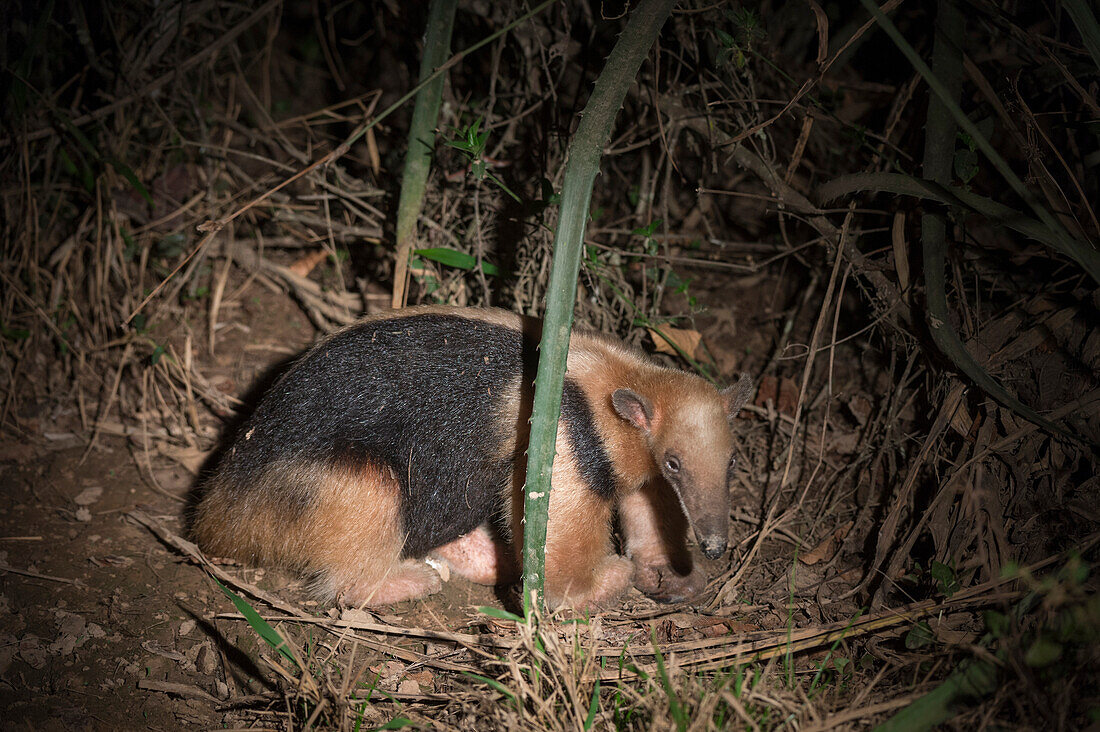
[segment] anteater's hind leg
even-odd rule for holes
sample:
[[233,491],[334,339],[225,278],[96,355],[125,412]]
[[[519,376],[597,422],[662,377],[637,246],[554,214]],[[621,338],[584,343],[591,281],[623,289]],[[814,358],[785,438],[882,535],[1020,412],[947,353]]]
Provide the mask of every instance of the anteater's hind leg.
[[626,553],[634,560],[636,571],[633,585],[654,599],[664,602],[679,602],[698,595],[706,586],[706,577],[702,570],[693,567],[693,559],[687,547],[688,522],[671,488],[663,482],[649,482],[638,490],[622,496],[619,503],[619,513],[624,535]]
[[509,584],[517,580],[519,576],[518,565],[510,548],[495,538],[488,526],[482,525],[471,532],[451,542],[432,551],[430,555],[444,560],[452,570],[474,583],[485,585]]
[[317,574],[317,589],[345,606],[378,606],[425,596],[441,589],[440,577],[423,562],[401,559],[401,550],[406,538],[402,523],[400,486],[390,470],[367,465],[325,471],[317,492],[318,500],[303,518],[302,533],[310,539],[307,566]]

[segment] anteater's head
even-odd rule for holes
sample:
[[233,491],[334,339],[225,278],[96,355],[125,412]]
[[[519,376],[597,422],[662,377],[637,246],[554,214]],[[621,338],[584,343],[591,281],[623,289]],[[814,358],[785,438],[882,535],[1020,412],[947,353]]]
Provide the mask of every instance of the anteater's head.
[[752,380],[746,375],[736,384],[720,392],[702,379],[684,374],[677,374],[634,389],[617,389],[612,396],[612,403],[618,415],[642,432],[657,468],[678,496],[704,555],[714,560],[726,550],[730,509],[730,487],[735,461],[731,422],[752,394]]

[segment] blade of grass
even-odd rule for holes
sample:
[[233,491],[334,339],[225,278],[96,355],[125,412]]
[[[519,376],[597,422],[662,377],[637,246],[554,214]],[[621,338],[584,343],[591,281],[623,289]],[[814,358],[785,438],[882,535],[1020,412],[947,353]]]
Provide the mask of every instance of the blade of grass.
[[289,661],[300,669],[300,665],[294,655],[290,652],[288,643],[280,633],[257,613],[251,604],[235,593],[215,578],[214,580],[217,584],[260,637]]
[[651,640],[655,656],[657,675],[668,698],[670,711],[679,732],[686,730],[688,722],[687,715],[675,692],[665,666],[664,660],[656,641],[655,626],[651,630]]
[[599,710],[599,702],[600,682],[598,678],[594,685],[593,691],[587,715],[582,728],[586,731],[592,728],[596,715]]
[[[1074,256],[1071,249],[1064,240],[1055,235],[1041,222],[1019,211],[991,199],[961,188],[899,173],[858,173],[839,177],[824,184],[818,190],[820,201],[823,205],[857,191],[875,191],[911,196],[953,206],[980,214],[994,224],[1008,228],[1041,243],[1070,258]],[[1090,250],[1084,253],[1091,266],[1100,266],[1100,253]]]
[[1089,4],[1083,0],[1062,0],[1062,4],[1081,35],[1083,42],[1099,71],[1100,69],[1100,28]]
[[[926,66],[887,18],[867,0],[860,0],[871,9],[876,18],[925,79],[935,92],[929,103],[923,169],[925,177],[944,186],[951,180],[956,123],[963,126],[976,140],[981,135],[960,110],[956,101],[962,90],[962,43],[965,20],[961,11],[949,0],[940,0],[933,54],[935,73]],[[921,217],[922,244],[929,330],[937,347],[969,378],[1002,405],[1051,432],[1071,437],[1067,431],[1051,423],[1007,391],[977,362],[950,324],[946,291],[945,269],[947,244],[945,219],[937,212],[930,212]],[[1051,217],[984,139],[978,144],[1018,192],[1034,209],[1055,238],[1065,240],[1073,256],[1073,242],[1061,226]],[[1096,279],[1100,267],[1090,267],[1089,256],[1074,256]]]

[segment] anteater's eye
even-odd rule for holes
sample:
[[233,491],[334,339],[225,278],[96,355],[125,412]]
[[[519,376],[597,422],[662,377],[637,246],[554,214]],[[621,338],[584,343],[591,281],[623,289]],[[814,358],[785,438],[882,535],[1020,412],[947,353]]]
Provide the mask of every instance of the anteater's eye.
[[677,457],[671,455],[666,457],[665,466],[668,471],[672,473],[678,473],[680,470],[680,462]]

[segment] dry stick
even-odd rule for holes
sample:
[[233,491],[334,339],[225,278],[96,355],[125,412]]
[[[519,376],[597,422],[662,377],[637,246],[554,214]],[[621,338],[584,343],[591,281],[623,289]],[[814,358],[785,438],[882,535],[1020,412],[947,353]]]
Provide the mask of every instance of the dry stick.
[[[802,194],[779,178],[765,161],[742,145],[736,144],[730,152],[737,163],[755,174],[771,190],[777,201],[793,211],[807,215],[807,223],[828,241],[838,240],[838,229],[827,217]],[[895,307],[907,323],[912,321],[909,308],[902,300],[895,284],[876,268],[868,265],[867,257],[849,240],[843,244],[843,254],[873,287],[880,300]],[[721,141],[730,141],[730,136],[708,126],[707,121],[693,116],[666,97],[663,101],[669,112],[678,112],[683,116],[688,116],[684,123],[706,139],[713,135]]]
[[[825,74],[849,46],[857,40],[876,22],[872,18],[858,29],[852,36],[821,68],[816,78],[807,79],[793,97],[772,117],[738,134],[719,144],[719,146],[734,145],[752,136],[773,124],[785,115],[808,93],[823,79]],[[883,13],[891,12],[896,6],[900,4],[902,0],[889,0],[880,7]]]
[[[1016,126],[1016,120],[1009,113],[989,82],[981,71],[969,56],[963,55],[963,66],[971,80],[1000,117],[1003,126],[1009,133],[1020,150],[1027,151],[1029,146],[1026,138]],[[1100,224],[1079,181],[1061,153],[1039,126],[1035,124],[1034,128],[1042,138],[1051,153],[1058,159],[1081,199],[1081,205],[1089,215],[1095,231],[1100,232]],[[1052,210],[1058,212],[1063,210],[1056,200],[1050,188],[1050,183],[1054,180],[1041,157],[1033,161],[1047,176],[1039,180],[1040,186]],[[1070,204],[1067,198],[1066,203],[1068,209]]]
[[[1100,542],[1100,532],[1087,536],[1077,547],[1055,554],[1026,567],[1019,575],[998,578],[958,592],[945,601],[927,600],[847,621],[841,621],[818,627],[789,631],[785,629],[771,633],[768,637],[731,647],[731,638],[727,637],[667,644],[661,653],[679,653],[680,666],[691,666],[703,671],[750,663],[782,656],[789,652],[817,648],[841,640],[878,631],[925,616],[955,611],[1000,600],[1009,600],[1024,596],[1024,591],[993,592],[1005,585],[1069,557],[1073,553],[1084,553]],[[604,670],[598,675],[601,680],[624,679],[656,671],[656,663],[622,670]],[[621,647],[596,650],[600,656],[619,656],[622,652]],[[654,655],[640,647],[632,652],[636,655]],[[699,655],[684,658],[684,654],[693,651]]]
[[[78,587],[84,587],[83,583],[78,580],[43,574],[27,570],[23,570],[12,567],[6,564],[0,564],[0,572],[6,572],[38,579],[69,584]],[[28,539],[35,537],[17,537]]]
[[[925,438],[920,451],[910,466],[904,482],[896,495],[891,509],[882,525],[877,539],[875,556],[870,568],[858,586],[844,596],[850,596],[865,589],[875,577],[879,575],[881,565],[886,558],[893,544],[902,512],[909,504],[909,500],[918,477],[932,449],[946,429],[958,407],[966,390],[966,386],[955,379],[951,379],[952,387],[941,407],[931,428]],[[886,576],[876,592],[871,607],[879,607],[883,600],[882,594],[886,585],[892,578]]]
[[133,342],[128,342],[125,346],[106,400],[96,419],[92,435],[85,450],[80,459],[80,465],[84,462],[96,444],[101,430],[101,425],[109,413],[117,396],[121,381],[122,373],[128,362],[133,349]]
[[[339,629],[363,630],[383,634],[414,638],[458,643],[467,646],[482,646],[494,648],[513,648],[514,642],[490,636],[484,636],[446,631],[433,630],[417,627],[405,627],[370,621],[346,619],[333,619],[322,616],[306,616],[300,615],[292,617],[269,615],[260,615],[266,620],[272,622],[291,621],[300,623],[319,625]],[[237,613],[220,613],[215,617],[228,619],[243,620],[244,616]]]

